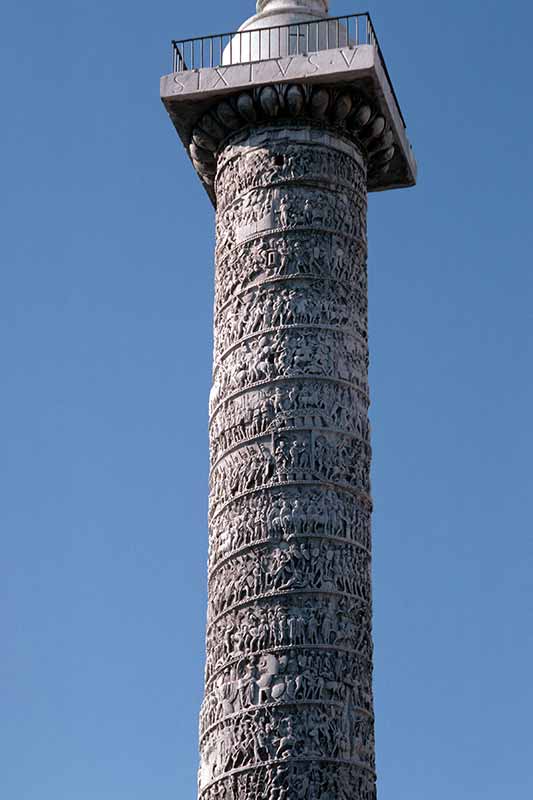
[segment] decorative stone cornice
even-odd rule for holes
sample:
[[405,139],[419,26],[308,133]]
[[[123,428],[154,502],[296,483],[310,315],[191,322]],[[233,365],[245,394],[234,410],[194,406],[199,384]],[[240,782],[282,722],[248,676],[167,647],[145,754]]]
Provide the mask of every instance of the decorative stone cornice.
[[218,155],[229,137],[247,128],[263,124],[299,123],[338,130],[356,141],[367,157],[369,188],[388,172],[395,153],[394,136],[385,119],[367,98],[356,90],[342,89],[320,85],[315,86],[302,84],[272,84],[255,89],[227,96],[207,110],[191,130],[188,151],[199,176],[211,195],[216,172]]

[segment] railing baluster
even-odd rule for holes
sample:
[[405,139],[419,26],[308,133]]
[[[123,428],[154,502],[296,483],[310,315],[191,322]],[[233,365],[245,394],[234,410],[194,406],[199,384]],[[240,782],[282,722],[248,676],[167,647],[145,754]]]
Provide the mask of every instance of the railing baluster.
[[[223,63],[225,46],[227,45],[229,65],[263,60],[326,50],[336,47],[368,45],[375,47],[388,80],[400,114],[403,118],[387,69],[370,14],[364,13],[312,20],[308,20],[304,22],[231,33],[225,33],[185,40],[171,40],[172,52],[171,58],[173,72],[182,72],[199,68],[215,68]],[[248,48],[243,40],[243,33],[248,36]],[[263,41],[268,35],[268,48]]]

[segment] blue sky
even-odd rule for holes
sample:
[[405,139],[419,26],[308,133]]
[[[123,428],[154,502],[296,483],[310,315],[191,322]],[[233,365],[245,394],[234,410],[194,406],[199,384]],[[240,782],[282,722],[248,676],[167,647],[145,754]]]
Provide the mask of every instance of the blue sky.
[[[172,800],[195,797],[198,710],[202,695],[206,593],[207,413],[211,355],[213,213],[158,98],[160,74],[170,71],[170,38],[232,29],[254,10],[252,0],[217,2],[11,2],[2,8],[3,42],[0,53],[3,111],[0,348],[4,387],[1,396],[0,610],[3,652],[0,668],[0,792],[11,800]],[[375,679],[380,800],[495,800],[533,796],[532,700],[532,531],[533,285],[531,39],[533,12],[529,3],[385,1],[369,3],[421,167],[419,187],[370,197],[370,277],[374,516]],[[339,0],[331,8],[338,14],[365,10]]]

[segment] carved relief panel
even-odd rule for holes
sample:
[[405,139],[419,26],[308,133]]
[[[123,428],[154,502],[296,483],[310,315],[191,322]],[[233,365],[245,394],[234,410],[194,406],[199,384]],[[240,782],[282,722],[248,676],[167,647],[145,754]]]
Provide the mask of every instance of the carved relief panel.
[[209,565],[212,569],[221,561],[245,549],[270,542],[276,544],[287,543],[302,537],[316,538],[323,542],[334,541],[358,544],[365,550],[370,552],[370,506],[364,504],[353,494],[337,489],[299,485],[288,487],[272,487],[268,490],[235,498],[219,511],[210,515]]
[[341,135],[296,124],[291,127],[264,126],[238,133],[218,157],[214,370],[210,406],[209,590],[205,697],[200,716],[201,760],[199,784],[202,800],[375,800],[372,686],[370,491],[370,429],[368,419],[368,344],[366,250],[366,166],[358,147]]

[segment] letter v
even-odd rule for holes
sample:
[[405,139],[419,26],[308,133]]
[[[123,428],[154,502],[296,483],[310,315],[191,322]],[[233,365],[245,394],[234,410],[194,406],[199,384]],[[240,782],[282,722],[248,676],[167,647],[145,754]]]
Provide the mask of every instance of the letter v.
[[281,59],[277,59],[276,63],[283,77],[285,77],[292,63],[293,59],[292,55],[289,59],[288,64],[287,62],[286,66],[284,70],[280,62]]
[[348,67],[351,67],[354,60],[356,56],[358,48],[353,48],[353,51],[351,48],[351,58],[348,60],[343,49],[340,50],[341,54],[342,57]]

